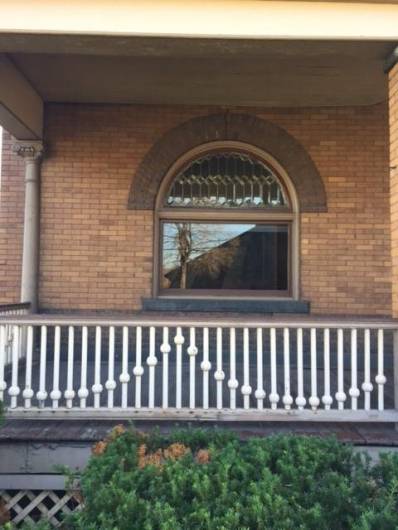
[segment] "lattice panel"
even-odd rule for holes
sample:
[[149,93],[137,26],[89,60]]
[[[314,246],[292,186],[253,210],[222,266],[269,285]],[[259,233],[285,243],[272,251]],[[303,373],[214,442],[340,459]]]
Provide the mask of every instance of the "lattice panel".
[[80,500],[77,494],[60,490],[2,490],[0,493],[0,504],[3,505],[1,514],[4,521],[0,521],[0,525],[9,521],[18,526],[24,522],[35,523],[41,520],[48,520],[54,528],[60,527],[63,519],[74,511],[80,508]]

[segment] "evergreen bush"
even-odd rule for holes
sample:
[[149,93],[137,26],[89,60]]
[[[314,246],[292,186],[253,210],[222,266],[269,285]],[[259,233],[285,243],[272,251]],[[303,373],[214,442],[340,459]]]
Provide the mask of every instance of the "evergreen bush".
[[83,509],[69,520],[66,527],[78,530],[248,530],[254,529],[279,530],[396,530],[398,526],[398,454],[383,455],[377,466],[370,465],[369,459],[334,439],[294,436],[275,436],[267,438],[254,438],[242,443],[233,434],[214,431],[190,430],[175,432],[167,437],[156,434],[146,435],[119,427],[106,439],[95,446],[93,455],[81,478],[81,491],[84,501]]

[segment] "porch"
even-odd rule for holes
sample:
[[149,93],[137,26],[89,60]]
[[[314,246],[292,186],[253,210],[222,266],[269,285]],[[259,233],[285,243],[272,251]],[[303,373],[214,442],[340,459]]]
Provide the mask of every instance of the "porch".
[[134,315],[114,317],[94,317],[55,315],[4,316],[0,324],[0,399],[4,400],[9,418],[139,420],[268,421],[373,422],[398,422],[397,397],[398,393],[397,372],[397,322],[386,319],[373,319],[283,316],[195,314],[189,318],[176,314],[138,313]]
[[[259,2],[255,12],[235,3],[228,6],[238,24],[230,35],[216,7],[208,5],[205,20],[219,21],[209,34],[187,33],[178,21],[176,31],[120,34],[55,32],[60,17],[49,9],[40,31],[14,28],[11,6],[0,30],[2,86],[0,92],[0,122],[8,131],[4,144],[0,225],[6,240],[0,249],[2,302],[28,301],[32,314],[0,314],[0,393],[10,418],[112,418],[283,421],[354,421],[397,422],[397,299],[395,134],[397,69],[396,36],[389,26],[398,9],[382,6],[365,15],[361,7],[323,6],[333,17],[314,15],[313,21],[328,21],[321,38],[313,33],[312,21],[286,37],[284,24],[293,16],[286,4],[283,16],[267,3]],[[154,21],[144,4],[126,7],[126,20],[136,21],[146,13],[147,30]],[[343,21],[362,15],[361,35],[341,32]],[[200,5],[181,8],[191,21],[201,14]],[[252,24],[273,18],[272,29]],[[305,20],[308,6],[295,4]],[[109,5],[109,16],[119,16]],[[388,133],[392,142],[389,162]],[[375,16],[381,24],[375,31]]]

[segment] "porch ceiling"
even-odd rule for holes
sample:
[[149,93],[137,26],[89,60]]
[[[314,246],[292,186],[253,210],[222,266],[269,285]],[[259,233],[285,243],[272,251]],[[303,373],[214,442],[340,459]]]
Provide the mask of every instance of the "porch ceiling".
[[110,103],[236,105],[278,107],[301,106],[369,105],[385,100],[387,96],[387,81],[383,69],[383,62],[395,46],[391,42],[281,41],[270,40],[139,37],[121,37],[54,35],[0,34],[0,52],[5,52],[45,102]]

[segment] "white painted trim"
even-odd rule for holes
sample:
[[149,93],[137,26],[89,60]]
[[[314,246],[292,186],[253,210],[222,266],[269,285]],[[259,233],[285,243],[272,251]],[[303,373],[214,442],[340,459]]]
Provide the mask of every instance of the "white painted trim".
[[280,329],[286,327],[307,329],[313,327],[320,329],[331,328],[354,329],[375,329],[398,330],[398,320],[384,319],[337,317],[330,318],[310,316],[280,315],[259,317],[250,315],[241,315],[237,317],[226,317],[224,313],[216,317],[199,314],[191,317],[177,316],[171,312],[160,316],[156,313],[152,315],[147,314],[139,314],[132,316],[115,317],[111,316],[59,315],[47,315],[43,314],[20,316],[16,315],[0,316],[0,324],[7,325],[29,325],[38,326],[42,325],[51,326],[106,326],[111,325],[119,327],[128,326],[140,326],[144,327],[157,326],[174,327],[178,325],[185,327],[205,327],[214,328],[218,327],[227,328],[233,327],[264,328],[274,327]]
[[175,0],[139,0],[132,2],[128,0],[103,0],[96,2],[95,11],[90,0],[15,0],[4,0],[1,4],[0,32],[6,33],[73,34],[165,36],[190,37],[246,38],[309,39],[397,40],[398,36],[398,6],[393,3],[312,2],[308,1],[214,0],[187,0],[183,2]]

